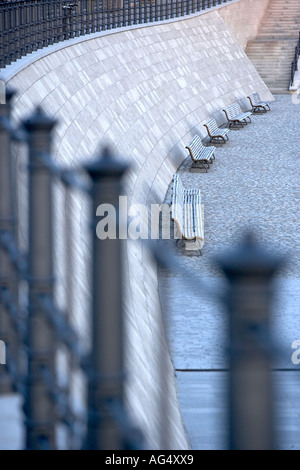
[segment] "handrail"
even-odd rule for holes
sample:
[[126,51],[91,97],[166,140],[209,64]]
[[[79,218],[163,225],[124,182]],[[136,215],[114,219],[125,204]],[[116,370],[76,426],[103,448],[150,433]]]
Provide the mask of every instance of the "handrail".
[[291,74],[290,87],[294,86],[293,85],[295,74],[298,69],[298,63],[300,52],[300,31],[297,45],[295,48],[295,52],[293,61],[291,65]]
[[20,58],[32,52],[42,48],[68,39],[93,33],[145,23],[161,21],[184,16],[224,4],[233,0],[75,0],[71,1],[65,0],[19,0],[0,2],[0,68],[5,67]]

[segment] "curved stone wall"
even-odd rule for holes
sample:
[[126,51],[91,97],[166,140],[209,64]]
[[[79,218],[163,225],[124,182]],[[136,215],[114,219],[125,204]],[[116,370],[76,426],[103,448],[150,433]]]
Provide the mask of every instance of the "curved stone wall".
[[236,38],[244,50],[246,49],[247,41],[255,38],[257,34],[259,26],[267,9],[270,0],[240,0],[234,5],[230,4],[224,7],[219,10],[220,15],[224,20],[233,34]]
[[[104,143],[109,143],[120,157],[129,159],[132,169],[127,179],[127,189],[131,202],[147,204],[162,202],[173,175],[187,155],[185,147],[195,133],[205,135],[202,123],[210,116],[215,116],[220,124],[225,121],[221,108],[237,100],[243,101],[248,92],[258,91],[265,100],[273,98],[219,13],[222,9],[180,20],[100,34],[63,43],[33,54],[5,70],[1,76],[19,92],[14,109],[15,119],[25,116],[39,103],[51,115],[59,119],[55,140],[54,158],[61,163],[71,165],[88,160]],[[129,407],[144,430],[150,447],[180,449],[189,448],[178,409],[173,365],[168,352],[158,292],[156,267],[151,262],[146,248],[139,243],[129,242],[126,263],[126,288],[128,396]],[[83,228],[86,211],[85,203],[79,198],[72,213],[73,225],[78,231],[73,233],[78,253],[78,268],[74,275],[84,292],[78,302],[78,311],[82,312],[87,288],[85,278],[86,235]],[[236,2],[225,8],[234,10],[240,3]]]

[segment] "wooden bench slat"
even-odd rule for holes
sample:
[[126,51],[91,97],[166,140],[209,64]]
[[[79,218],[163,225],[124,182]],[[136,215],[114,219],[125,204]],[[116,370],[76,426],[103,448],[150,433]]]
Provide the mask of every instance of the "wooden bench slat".
[[184,188],[184,187],[178,174],[174,176],[173,186],[172,205],[171,216],[175,223],[181,238],[187,242],[196,241],[200,242],[202,248],[204,240],[202,217],[201,194],[200,190],[193,188]]
[[211,146],[207,147],[204,146],[201,139],[199,135],[195,135],[190,144],[185,148],[188,150],[193,162],[192,168],[198,168],[205,169],[207,173],[207,171],[215,158],[214,152],[215,154],[216,147]]
[[230,129],[222,129],[218,128],[216,121],[214,118],[212,118],[204,124],[204,127],[206,127],[211,142],[215,142],[219,143],[223,141],[224,144],[228,139],[229,139],[227,134],[230,132]]
[[223,111],[225,114],[228,121],[229,127],[236,126],[242,126],[247,123],[248,118],[250,123],[251,122],[251,118],[252,112],[248,111],[249,112],[242,112],[242,111],[238,103],[233,103],[233,104],[223,109]]
[[252,112],[255,113],[264,113],[271,110],[269,101],[262,101],[259,94],[257,92],[248,96],[248,98],[252,107]]

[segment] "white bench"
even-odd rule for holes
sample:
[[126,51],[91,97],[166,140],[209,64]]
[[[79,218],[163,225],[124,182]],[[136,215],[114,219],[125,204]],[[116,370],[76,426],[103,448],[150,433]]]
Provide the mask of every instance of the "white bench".
[[175,173],[173,181],[173,191],[172,198],[171,217],[175,224],[175,237],[177,240],[177,245],[180,240],[184,243],[186,251],[197,251],[201,256],[202,254],[201,250],[204,243],[204,213],[203,206],[201,203],[201,194],[199,189],[189,189],[185,188],[179,175]]
[[265,113],[268,111],[270,111],[270,105],[269,107],[270,102],[268,101],[262,101],[258,93],[254,93],[249,96],[248,97],[249,100],[252,107],[252,112],[255,113]]
[[223,109],[224,112],[228,121],[229,127],[242,127],[249,122],[251,122],[251,118],[252,112],[248,111],[243,113],[238,103],[233,103],[233,104]]
[[193,162],[191,169],[204,169],[206,173],[215,158],[214,152],[215,154],[216,147],[212,146],[205,147],[203,144],[201,139],[199,135],[195,135],[189,145],[184,148],[188,149],[188,150]]
[[229,140],[228,134],[230,131],[230,129],[220,129],[217,124],[216,120],[214,118],[210,118],[204,125],[204,127],[206,127],[210,141],[211,142],[220,143],[224,143]]

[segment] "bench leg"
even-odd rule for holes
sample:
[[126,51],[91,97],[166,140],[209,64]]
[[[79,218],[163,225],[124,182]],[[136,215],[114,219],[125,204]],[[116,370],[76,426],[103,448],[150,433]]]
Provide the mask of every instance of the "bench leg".
[[214,142],[215,144],[219,144],[222,145],[226,143],[229,139],[228,135],[224,135],[226,136],[216,136]]
[[[189,244],[195,244],[195,241],[187,241],[182,238],[176,240],[176,247],[181,248],[186,248],[186,245]],[[190,250],[185,249],[185,254],[189,256],[202,256],[202,251],[201,249],[197,249],[193,250],[189,249]]]
[[266,112],[266,110],[264,107],[262,110],[260,106],[255,106],[257,107],[253,108],[252,112],[255,114],[261,114]]
[[225,141],[224,137],[220,136],[213,136],[215,137],[211,138],[211,143],[223,145],[225,142]]
[[198,249],[193,251],[192,250],[186,251],[184,252],[185,256],[195,257],[199,257],[202,256],[202,250]]
[[181,239],[177,239],[176,242],[176,247],[182,247],[184,246],[184,242],[182,238]]
[[184,241],[185,249],[185,254],[188,256],[202,256],[202,251],[199,247],[195,246],[197,247],[195,249],[191,248],[187,248],[187,246],[190,246],[197,245],[197,240],[196,239],[194,240],[182,240]]
[[270,111],[270,106],[267,104],[263,104],[265,105],[257,105],[256,108],[256,112],[259,113],[267,113],[265,112]]
[[257,108],[257,112],[262,113],[266,113],[267,111],[266,107],[262,106],[258,106]]
[[196,160],[192,165],[190,171],[195,170],[205,170],[205,172],[207,172],[209,168],[209,164],[201,161],[197,162]]
[[243,128],[243,123],[239,121],[231,121],[229,124],[230,129],[232,127],[238,128],[236,127],[240,128]]

